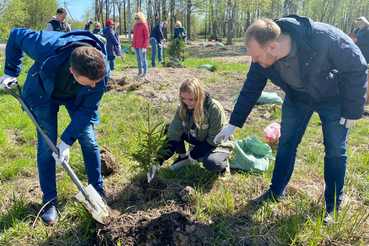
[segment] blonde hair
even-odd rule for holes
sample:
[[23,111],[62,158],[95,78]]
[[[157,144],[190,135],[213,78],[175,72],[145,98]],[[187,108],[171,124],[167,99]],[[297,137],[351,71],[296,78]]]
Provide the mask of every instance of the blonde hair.
[[179,25],[179,27],[182,27],[182,25],[180,21],[176,21],[175,26]]
[[101,25],[97,20],[96,22],[95,20],[94,25],[97,25],[101,27]]
[[142,12],[138,12],[134,15],[137,16],[139,19],[141,24],[142,23],[146,23],[147,22],[146,18]]
[[356,24],[361,23],[365,26],[369,26],[369,21],[364,17],[360,17],[356,20]]
[[281,34],[281,30],[280,28],[273,20],[265,18],[263,18],[256,21],[249,27],[245,33],[244,42],[246,46],[247,46],[252,39],[253,39],[259,44],[261,48],[266,48],[271,42],[275,41],[279,38]]
[[181,84],[179,92],[180,106],[179,114],[181,119],[184,120],[187,118],[187,112],[188,108],[186,104],[184,103],[182,98],[181,93],[188,92],[192,95],[193,99],[196,103],[194,108],[193,110],[193,114],[194,122],[197,128],[200,128],[203,122],[204,118],[204,110],[205,92],[203,88],[202,83],[196,78],[191,78],[193,79],[188,79],[186,80]]

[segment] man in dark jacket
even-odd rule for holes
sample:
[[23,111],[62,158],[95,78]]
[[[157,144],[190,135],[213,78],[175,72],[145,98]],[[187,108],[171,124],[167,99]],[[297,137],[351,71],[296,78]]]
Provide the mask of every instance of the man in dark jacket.
[[57,130],[58,126],[57,121],[59,106],[64,105],[68,111],[71,121],[60,137],[61,141],[58,147],[60,156],[54,154],[40,134],[38,132],[38,144],[37,159],[40,183],[43,194],[43,202],[48,205],[42,210],[41,219],[47,224],[53,224],[57,221],[56,202],[57,193],[56,186],[56,171],[55,160],[58,166],[64,161],[68,161],[70,148],[77,139],[82,150],[88,181],[105,200],[109,200],[105,195],[101,173],[101,167],[100,154],[94,131],[94,124],[99,124],[98,108],[110,75],[110,71],[107,66],[107,55],[103,43],[91,33],[83,31],[72,31],[67,33],[55,32],[36,32],[28,29],[16,28],[11,31],[6,48],[5,75],[0,78],[0,88],[9,87],[21,73],[23,56],[25,52],[35,62],[29,70],[24,86],[23,99],[32,110],[43,129],[55,145],[58,137]]
[[67,13],[66,10],[62,8],[58,8],[56,14],[56,16],[52,18],[52,20],[48,23],[46,27],[46,31],[57,31],[66,33],[67,32],[71,31],[70,23],[66,22]]
[[89,21],[89,22],[85,24],[85,26],[84,30],[90,31],[90,27],[93,22],[91,21]]
[[324,222],[329,223],[334,221],[333,215],[337,215],[338,208],[341,203],[347,163],[346,146],[346,140],[349,128],[356,124],[363,115],[366,87],[367,65],[362,54],[351,39],[339,29],[327,24],[315,22],[306,17],[294,16],[289,16],[276,20],[262,19],[257,21],[249,27],[245,34],[245,45],[249,54],[252,58],[252,63],[245,82],[230,119],[230,125],[225,128],[215,137],[214,141],[227,141],[228,137],[237,127],[241,128],[264,88],[268,79],[285,91],[286,95],[282,109],[281,134],[273,174],[272,183],[269,190],[261,196],[250,200],[255,204],[261,204],[266,201],[273,200],[278,200],[284,196],[286,187],[293,172],[298,145],[301,141],[313,112],[317,112],[322,123],[325,151],[324,166],[326,213]]
[[168,23],[169,22],[165,21],[163,22],[159,22],[152,30],[150,34],[150,38],[149,41],[151,45],[152,49],[152,66],[155,67],[156,67],[156,55],[158,52],[158,60],[159,62],[163,62],[162,57],[162,50],[163,46],[162,41],[166,41],[165,40],[163,33],[163,30],[167,27]]

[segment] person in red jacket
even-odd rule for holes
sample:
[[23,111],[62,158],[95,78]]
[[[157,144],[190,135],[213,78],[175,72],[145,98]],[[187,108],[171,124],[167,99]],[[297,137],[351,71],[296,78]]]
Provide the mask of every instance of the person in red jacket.
[[[135,19],[136,23],[134,27],[134,32],[132,44],[132,51],[135,53],[139,71],[137,76],[134,77],[134,79],[146,79],[147,77],[147,68],[146,53],[149,42],[149,31],[148,24],[145,17],[142,12],[139,12],[135,14]],[[143,69],[143,74],[142,71],[142,67]]]

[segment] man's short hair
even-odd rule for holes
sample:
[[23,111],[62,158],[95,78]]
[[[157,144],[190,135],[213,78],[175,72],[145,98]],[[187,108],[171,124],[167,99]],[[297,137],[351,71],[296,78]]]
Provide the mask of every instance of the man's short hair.
[[281,33],[281,29],[280,28],[274,21],[270,19],[263,18],[261,19],[256,21],[249,27],[245,33],[244,42],[246,46],[247,46],[252,39],[254,39],[259,43],[260,47],[265,48],[272,42],[278,39]]
[[58,8],[56,13],[59,14],[66,14],[67,16],[67,13],[65,9],[63,8]]
[[99,80],[103,79],[107,72],[106,63],[105,59],[101,51],[100,51],[94,47],[87,47],[83,46],[75,49],[72,53],[70,58],[71,66],[73,69],[73,71],[77,77],[84,76],[91,80]]

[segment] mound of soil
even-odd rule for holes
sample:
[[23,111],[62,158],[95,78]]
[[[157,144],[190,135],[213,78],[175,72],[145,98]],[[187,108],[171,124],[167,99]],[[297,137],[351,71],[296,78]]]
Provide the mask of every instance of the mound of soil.
[[169,62],[164,65],[165,67],[178,68],[183,68],[184,66],[180,64],[172,62]]
[[176,206],[169,208],[163,207],[146,212],[141,210],[139,213],[127,213],[116,216],[110,216],[110,221],[105,225],[97,224],[97,245],[113,245],[119,241],[121,245],[174,245],[178,246],[193,245],[204,245],[204,241],[208,245],[212,245],[214,241],[214,234],[213,230],[210,226],[196,220],[196,208],[189,212],[184,212],[190,210],[185,207]]
[[115,78],[110,77],[109,81],[107,85],[107,90],[110,91],[125,91],[129,88],[129,84],[132,83],[131,79],[127,77],[123,77],[114,79]]
[[107,147],[104,147],[100,149],[101,167],[101,174],[105,176],[108,176],[117,172],[119,168],[118,162],[114,155],[111,152]]
[[213,47],[215,45],[209,44],[204,47]]

